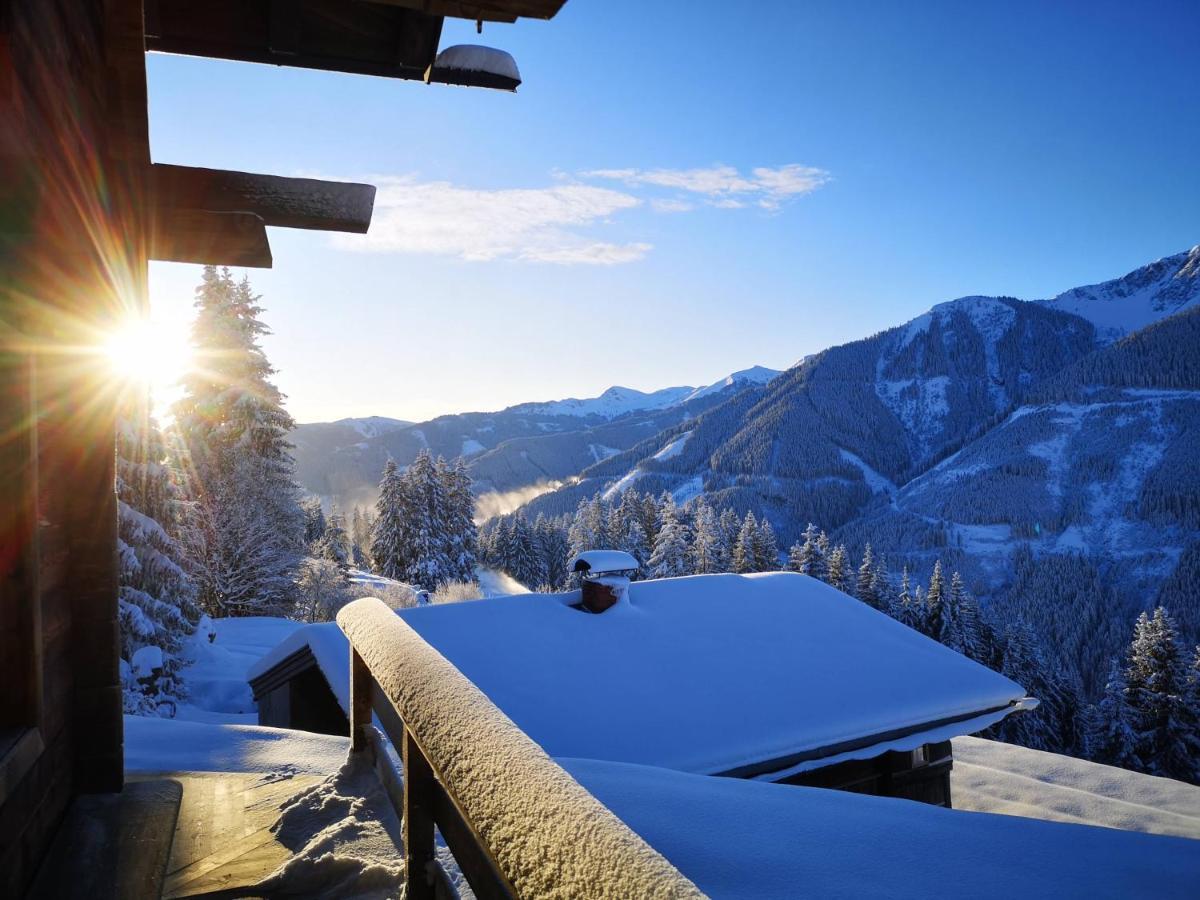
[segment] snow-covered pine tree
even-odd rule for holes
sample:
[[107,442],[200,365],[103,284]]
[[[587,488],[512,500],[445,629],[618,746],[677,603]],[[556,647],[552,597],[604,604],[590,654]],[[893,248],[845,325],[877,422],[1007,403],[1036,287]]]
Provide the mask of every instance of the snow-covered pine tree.
[[327,521],[324,533],[316,545],[317,552],[313,554],[330,562],[342,573],[343,578],[347,578],[350,565],[350,554],[349,539],[344,526],[344,517],[334,509]]
[[757,559],[757,545],[759,541],[759,525],[752,511],[748,511],[742,523],[733,547],[732,556],[732,571],[739,574],[750,573],[756,571]]
[[591,501],[580,499],[568,533],[569,547],[571,558],[589,550],[602,549],[599,545],[600,536],[596,532],[595,524],[591,511],[596,498]]
[[1103,695],[1098,703],[1089,709],[1087,717],[1087,730],[1084,742],[1085,754],[1089,759],[1109,765],[1125,768],[1136,768],[1138,763],[1135,747],[1137,738],[1132,726],[1133,713],[1129,705],[1124,670],[1120,662],[1114,658],[1111,664]]
[[921,613],[923,613],[913,596],[908,568],[903,566],[900,587],[889,610],[890,615],[907,626],[916,630],[921,630]]
[[428,449],[422,449],[400,479],[408,511],[405,571],[404,580],[432,592],[448,579],[450,566],[445,551],[449,541],[445,531],[445,514],[447,505],[442,483],[437,476],[437,465]]
[[1001,722],[997,728],[998,739],[1032,748],[1057,753],[1073,753],[1080,744],[1079,726],[1078,690],[1047,660],[1033,631],[1024,620],[1018,619],[1006,628],[1001,672],[1025,688],[1028,693],[1039,700],[1039,705],[1035,710],[1010,716]]
[[379,488],[379,497],[376,503],[376,515],[371,534],[371,555],[376,572],[385,577],[398,580],[403,579],[409,556],[406,527],[407,508],[403,485],[394,460],[389,459],[385,465]]
[[[821,539],[822,535],[811,521],[802,535],[803,539],[792,563],[796,567],[792,570],[824,580],[825,574],[824,560],[821,548]],[[824,543],[828,543],[827,538]]]
[[760,524],[754,547],[755,551],[755,563],[756,571],[762,572],[779,571],[779,551],[775,532],[768,519],[764,516]]
[[721,536],[721,544],[724,553],[728,554],[729,562],[724,571],[732,571],[732,554],[742,524],[733,507],[724,507],[717,516],[717,526]]
[[536,586],[546,582],[546,573],[541,556],[537,549],[533,531],[525,517],[518,513],[513,516],[512,531],[512,543],[514,554],[509,573],[523,584]]
[[668,578],[690,574],[689,559],[689,542],[686,526],[681,523],[675,503],[671,500],[661,505],[659,515],[659,530],[648,565],[652,578]]
[[849,587],[848,562],[845,546],[839,544],[830,552],[827,562],[827,569],[825,579],[828,584],[840,591],[847,591]]
[[631,555],[638,563],[638,570],[631,576],[635,580],[639,579],[647,570],[652,551],[639,516],[629,519],[624,539],[620,548]]
[[697,574],[710,574],[729,571],[729,553],[724,544],[724,536],[719,526],[716,513],[709,504],[702,500],[696,505],[692,547],[692,569]]
[[[154,714],[163,709],[174,709],[159,701],[178,699],[179,690],[176,677],[180,664],[178,654],[185,639],[194,629],[199,616],[195,588],[183,567],[183,550],[171,534],[179,520],[182,504],[168,469],[165,444],[154,420],[148,415],[146,398],[139,397],[120,421],[117,439],[117,488],[119,517],[118,552],[120,567],[119,608],[124,712]],[[148,645],[161,649],[163,675],[155,682],[139,683],[131,666],[135,652]]]
[[946,643],[951,627],[947,617],[944,579],[940,559],[935,561],[928,588],[925,597],[925,633],[942,643]]
[[856,595],[861,601],[874,608],[880,608],[880,603],[877,591],[877,577],[875,569],[875,561],[870,543],[866,543],[862,560],[858,570],[856,584]]
[[460,456],[452,467],[448,466],[439,469],[439,475],[443,480],[447,506],[447,521],[444,529],[447,536],[446,554],[450,563],[449,580],[467,582],[474,581],[478,552],[478,531],[475,521],[475,506],[471,479],[464,460]]
[[194,501],[184,542],[189,568],[198,587],[200,606],[212,615],[240,615],[287,611],[294,597],[293,577],[303,548],[304,521],[293,476],[294,465],[288,440],[295,423],[283,408],[283,396],[269,379],[274,372],[258,341],[269,331],[259,318],[262,310],[246,279],[235,284],[229,271],[206,266],[197,293],[197,315],[191,334],[201,364],[183,380],[184,396],[175,404],[176,449],[187,495]]
[[1157,607],[1152,617],[1143,611],[1136,622],[1134,637],[1129,649],[1128,664],[1125,675],[1133,728],[1136,735],[1135,751],[1141,770],[1152,774],[1188,780],[1195,776],[1195,759],[1191,754],[1195,739],[1194,723],[1189,722],[1186,695],[1188,687],[1186,670],[1179,650],[1175,623],[1163,607]]
[[318,546],[325,535],[327,524],[320,498],[315,496],[309,496],[301,500],[301,507],[304,517],[304,539],[306,547],[310,548],[310,553]]
[[370,524],[362,509],[356,505],[352,513],[350,533],[351,555],[351,560],[354,566],[361,569],[369,569]]

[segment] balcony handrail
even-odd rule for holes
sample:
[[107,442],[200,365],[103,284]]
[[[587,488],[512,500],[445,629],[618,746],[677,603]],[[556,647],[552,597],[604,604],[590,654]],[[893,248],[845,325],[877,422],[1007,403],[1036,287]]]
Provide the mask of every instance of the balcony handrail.
[[381,601],[369,597],[353,602],[338,612],[337,621],[351,645],[351,739],[354,752],[371,752],[369,735],[373,709],[404,764],[402,810],[408,900],[434,897],[441,874],[434,852],[435,824],[478,897],[630,898],[702,898],[698,888],[558,765],[440,653]]

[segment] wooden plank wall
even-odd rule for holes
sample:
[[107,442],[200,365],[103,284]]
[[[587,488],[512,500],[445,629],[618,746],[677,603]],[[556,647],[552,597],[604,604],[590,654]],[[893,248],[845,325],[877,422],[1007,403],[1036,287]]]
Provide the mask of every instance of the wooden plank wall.
[[0,505],[25,512],[4,518],[6,553],[0,556],[0,626],[17,652],[0,657],[0,679],[19,701],[4,704],[1,726],[37,728],[43,750],[30,764],[8,773],[0,797],[0,896],[20,896],[74,794],[120,790],[123,776],[117,624],[116,509],[114,474],[116,386],[106,379],[100,356],[86,351],[125,314],[145,303],[146,264],[140,219],[142,181],[149,166],[140,0],[0,0],[0,225],[0,355],[5,356],[3,395],[22,398],[0,409],[1,462],[15,464],[16,477],[0,479]]

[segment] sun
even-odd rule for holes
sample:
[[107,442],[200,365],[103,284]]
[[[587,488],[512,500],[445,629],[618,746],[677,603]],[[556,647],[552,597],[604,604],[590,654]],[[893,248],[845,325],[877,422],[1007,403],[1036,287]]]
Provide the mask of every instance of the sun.
[[111,332],[103,341],[103,350],[113,372],[121,379],[146,385],[150,389],[156,405],[164,403],[177,391],[180,380],[191,368],[193,356],[186,325],[166,322],[150,318],[135,318],[125,322]]

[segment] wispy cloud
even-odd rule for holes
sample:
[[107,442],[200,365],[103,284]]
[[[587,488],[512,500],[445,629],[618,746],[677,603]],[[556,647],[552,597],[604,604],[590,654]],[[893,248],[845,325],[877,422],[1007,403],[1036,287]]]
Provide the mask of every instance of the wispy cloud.
[[605,223],[610,215],[642,205],[642,199],[625,192],[584,184],[561,184],[542,188],[489,190],[461,187],[445,181],[423,182],[411,177],[374,178],[378,188],[374,219],[368,236],[338,235],[335,240],[339,246],[362,251],[420,253],[452,256],[475,261],[514,259],[553,263],[611,265],[641,259],[652,247],[643,242],[615,243],[595,239],[579,230]]
[[[518,189],[483,189],[460,186],[447,181],[423,181],[414,176],[387,176],[370,178],[378,187],[373,221],[368,235],[335,235],[335,245],[356,251],[442,255],[473,261],[516,260],[566,265],[616,265],[642,259],[653,247],[644,241],[605,240],[603,232],[617,215],[644,206],[658,213],[685,214],[701,205],[729,210],[753,206],[776,211],[790,199],[814,191],[830,179],[825,170],[794,164],[775,168],[757,167],[744,174],[732,166],[686,169],[609,169],[586,171],[573,177],[559,174],[550,186]],[[623,183],[624,190],[588,183],[597,179]]]
[[619,181],[630,187],[651,186],[672,189],[702,196],[712,205],[724,208],[738,208],[752,203],[764,209],[776,210],[790,199],[814,191],[829,181],[831,175],[823,169],[797,164],[775,167],[755,167],[747,175],[733,166],[715,165],[707,168],[642,170],[633,168],[591,170],[580,174],[585,179],[603,179]]

